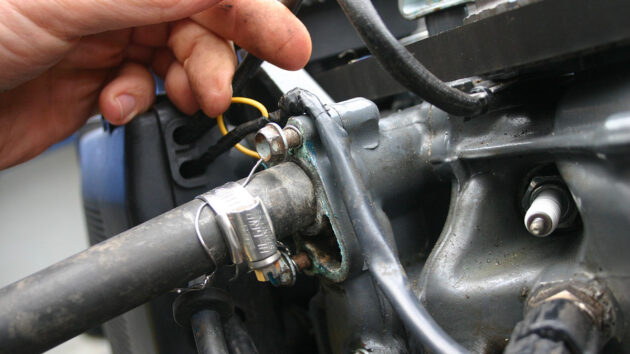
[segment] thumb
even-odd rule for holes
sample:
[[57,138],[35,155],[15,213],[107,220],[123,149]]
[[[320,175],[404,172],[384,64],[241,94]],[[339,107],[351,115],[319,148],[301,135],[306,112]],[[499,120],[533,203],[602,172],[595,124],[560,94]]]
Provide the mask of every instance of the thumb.
[[37,26],[62,39],[71,39],[83,36],[106,31],[171,21],[184,18],[213,6],[222,0],[81,0],[68,0],[44,1],[27,0],[4,0],[27,20]]

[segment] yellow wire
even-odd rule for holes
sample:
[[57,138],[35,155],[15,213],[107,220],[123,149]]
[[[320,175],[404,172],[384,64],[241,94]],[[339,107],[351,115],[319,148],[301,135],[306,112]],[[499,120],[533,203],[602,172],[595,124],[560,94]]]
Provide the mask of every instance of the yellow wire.
[[[232,97],[231,102],[236,103],[246,104],[254,107],[258,109],[262,115],[267,118],[269,117],[267,109],[259,102],[249,98],[241,97]],[[239,142],[234,147],[239,151],[248,156],[252,157],[256,159],[261,159],[258,153],[241,145]],[[224,135],[228,134],[222,114],[217,117],[217,124],[222,134]]]

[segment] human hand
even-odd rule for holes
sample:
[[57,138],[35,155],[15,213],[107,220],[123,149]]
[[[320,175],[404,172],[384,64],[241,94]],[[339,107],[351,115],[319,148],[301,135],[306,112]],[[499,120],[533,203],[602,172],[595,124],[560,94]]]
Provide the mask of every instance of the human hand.
[[305,27],[279,2],[272,0],[43,0],[2,0],[0,4],[0,119],[0,170],[32,158],[56,142],[66,138],[83,125],[86,119],[99,110],[113,124],[124,124],[134,116],[148,109],[154,100],[154,83],[148,67],[164,79],[167,95],[183,113],[192,114],[201,108],[208,116],[216,116],[228,108],[232,94],[231,83],[236,64],[232,41],[257,56],[286,69],[295,70],[304,66],[310,57],[311,43]]

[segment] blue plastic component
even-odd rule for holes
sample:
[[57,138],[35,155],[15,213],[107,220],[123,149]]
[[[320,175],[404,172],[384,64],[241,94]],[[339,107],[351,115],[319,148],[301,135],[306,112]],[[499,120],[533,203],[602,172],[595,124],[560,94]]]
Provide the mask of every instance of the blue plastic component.
[[125,144],[125,127],[109,127],[105,126],[101,128],[97,128],[80,136],[78,144],[79,160],[82,176],[82,193],[87,227],[91,245],[100,242],[129,228],[130,224],[127,212],[126,193]]
[[125,205],[125,188],[124,127],[119,127],[109,131],[102,129],[96,129],[85,134],[79,139],[79,157],[82,174],[82,190],[84,199],[93,202],[101,202]]

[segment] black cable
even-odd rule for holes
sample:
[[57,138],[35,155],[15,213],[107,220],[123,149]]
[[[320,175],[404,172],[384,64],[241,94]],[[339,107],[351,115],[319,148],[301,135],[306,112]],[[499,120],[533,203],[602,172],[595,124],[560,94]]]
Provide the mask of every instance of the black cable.
[[[246,83],[255,76],[263,61],[249,53],[247,53],[237,68],[234,75],[232,84],[233,90],[233,95],[236,96],[240,95]],[[302,0],[281,0],[280,2],[295,14],[298,12],[302,4]]]
[[207,132],[208,130],[216,125],[216,120],[211,119],[204,114],[201,111],[197,113],[187,121],[187,124],[177,128],[173,133],[173,137],[176,143],[183,145],[190,144],[197,140]]
[[269,112],[269,118],[261,117],[241,124],[220,138],[217,143],[209,147],[199,158],[185,162],[188,168],[195,172],[194,174],[200,174],[204,172],[209,164],[210,164],[219,156],[229,150],[248,135],[256,132],[270,122],[274,122],[282,126],[286,125],[289,116],[280,110]]
[[447,335],[432,318],[412,291],[402,265],[390,247],[383,233],[370,199],[370,193],[365,187],[357,169],[350,157],[347,133],[336,123],[316,96],[309,92],[301,89],[294,89],[283,96],[278,105],[288,113],[295,115],[307,113],[314,118],[318,133],[323,145],[327,152],[333,171],[341,190],[344,202],[367,262],[370,273],[389,300],[411,333],[419,339],[432,353],[465,353],[466,351]]
[[260,117],[258,118],[239,125],[218,140],[216,144],[208,148],[209,149],[194,161],[199,164],[204,168],[214,161],[219,156],[233,147],[248,135],[257,131],[266,125],[270,121],[264,117]]
[[370,51],[378,61],[382,67],[402,85],[425,100],[450,114],[461,116],[470,116],[479,114],[484,112],[488,104],[488,98],[487,93],[483,92],[474,95],[470,95],[453,88],[440,80],[422,65],[390,32],[375,9],[370,0],[337,0],[351,23],[363,40]]
[[255,76],[259,69],[263,61],[249,53],[247,53],[239,64],[235,72],[232,83],[233,93],[234,96],[238,96],[242,94],[242,91],[246,84]]

